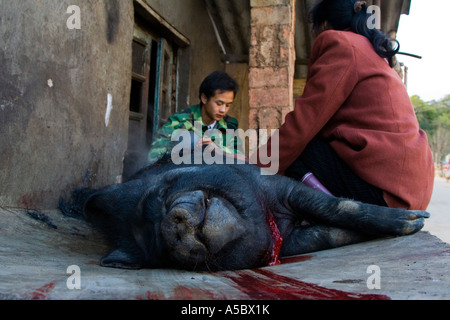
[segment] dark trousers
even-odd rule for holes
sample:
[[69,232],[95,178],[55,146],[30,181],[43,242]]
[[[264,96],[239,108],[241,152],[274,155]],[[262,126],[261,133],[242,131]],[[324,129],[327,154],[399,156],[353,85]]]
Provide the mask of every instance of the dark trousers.
[[286,176],[293,178],[300,181],[306,173],[312,172],[325,187],[335,196],[356,200],[361,202],[383,206],[387,206],[383,196],[383,191],[369,184],[356,175],[339,157],[329,144],[316,138],[310,142],[304,151],[299,157],[285,172]]

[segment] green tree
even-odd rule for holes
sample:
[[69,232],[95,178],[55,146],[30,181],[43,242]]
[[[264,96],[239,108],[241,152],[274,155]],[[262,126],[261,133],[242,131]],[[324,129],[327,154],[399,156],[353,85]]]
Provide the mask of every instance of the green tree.
[[418,95],[410,97],[415,110],[421,128],[426,131],[429,139],[430,146],[433,152],[435,161],[438,162],[443,161],[446,155],[450,154],[450,94],[440,100],[435,100],[427,102],[423,101]]

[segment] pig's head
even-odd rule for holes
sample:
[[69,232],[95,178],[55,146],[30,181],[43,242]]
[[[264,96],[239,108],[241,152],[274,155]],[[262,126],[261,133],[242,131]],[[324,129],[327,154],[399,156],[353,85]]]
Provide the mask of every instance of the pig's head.
[[114,250],[102,259],[102,265],[116,267],[131,268],[168,266],[193,270],[217,270],[251,268],[267,264],[271,261],[274,243],[273,236],[268,220],[266,206],[257,186],[247,180],[226,166],[197,167],[179,168],[159,173],[147,173],[136,179],[123,184],[106,188],[90,198],[85,205],[85,213],[88,219],[101,228],[113,241]]
[[205,190],[194,190],[171,194],[167,202],[167,213],[163,218],[161,224],[161,232],[168,249],[168,255],[172,261],[190,269],[236,269],[252,267],[261,265],[262,261],[267,260],[271,239],[264,216],[264,209],[255,210],[259,204],[255,204],[251,207],[244,207],[233,199]]

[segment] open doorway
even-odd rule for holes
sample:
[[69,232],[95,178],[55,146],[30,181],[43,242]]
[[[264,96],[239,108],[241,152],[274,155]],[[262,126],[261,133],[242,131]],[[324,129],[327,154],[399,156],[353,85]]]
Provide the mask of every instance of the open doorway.
[[141,20],[136,18],[132,48],[132,71],[130,101],[130,109],[128,143],[128,148],[124,160],[123,179],[127,178],[145,165],[153,137],[159,127],[165,123],[170,115],[177,111],[177,81],[178,77],[177,56],[177,47],[169,41],[147,28]]

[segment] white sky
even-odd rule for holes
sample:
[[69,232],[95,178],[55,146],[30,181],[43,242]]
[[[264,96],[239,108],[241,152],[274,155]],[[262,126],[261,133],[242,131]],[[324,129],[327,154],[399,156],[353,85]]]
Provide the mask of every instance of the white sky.
[[401,46],[400,51],[411,53],[423,56],[422,60],[411,58],[401,55],[397,56],[398,60],[408,66],[408,92],[410,96],[415,95],[419,95],[423,101],[439,100],[450,93],[450,0],[412,0],[410,14],[401,16],[400,24],[397,36]]

